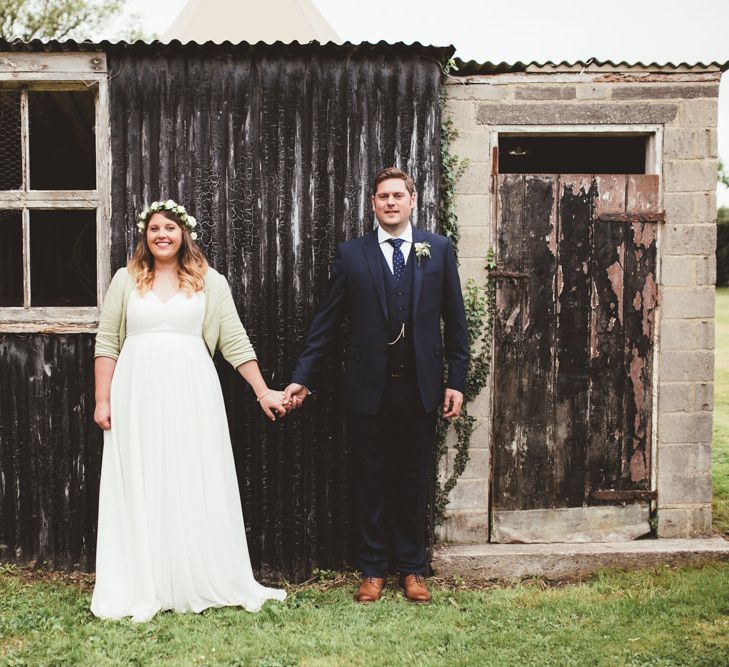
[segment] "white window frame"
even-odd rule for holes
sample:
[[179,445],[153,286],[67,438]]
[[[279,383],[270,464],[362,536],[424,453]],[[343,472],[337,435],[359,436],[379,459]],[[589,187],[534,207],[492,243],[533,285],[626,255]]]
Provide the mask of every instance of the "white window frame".
[[[30,332],[55,333],[96,332],[102,299],[110,280],[111,148],[109,118],[108,81],[106,55],[102,52],[32,53],[0,52],[0,90],[19,90],[21,94],[21,127],[22,181],[21,190],[0,190],[0,210],[18,210],[22,212],[23,259],[23,307],[0,307],[0,332]],[[30,190],[28,91],[34,90],[92,90],[95,94],[96,189],[91,190]],[[84,307],[51,307],[31,306],[30,282],[31,264],[29,241],[30,237],[30,213],[34,210],[96,210],[96,305]]]

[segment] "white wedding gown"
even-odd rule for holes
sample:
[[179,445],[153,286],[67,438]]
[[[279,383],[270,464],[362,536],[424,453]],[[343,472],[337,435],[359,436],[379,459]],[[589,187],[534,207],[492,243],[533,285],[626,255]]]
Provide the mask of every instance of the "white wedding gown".
[[127,336],[115,368],[111,386],[111,430],[105,431],[99,506],[96,575],[91,610],[98,617],[116,619],[130,615],[135,622],[149,620],[160,610],[199,612],[209,607],[237,605],[256,612],[267,599],[284,600],[286,591],[264,587],[255,581],[250,562],[227,421],[219,380],[201,333],[206,303],[203,292],[189,298],[181,291],[164,303],[151,290],[141,297],[136,290],[130,295],[127,310]]

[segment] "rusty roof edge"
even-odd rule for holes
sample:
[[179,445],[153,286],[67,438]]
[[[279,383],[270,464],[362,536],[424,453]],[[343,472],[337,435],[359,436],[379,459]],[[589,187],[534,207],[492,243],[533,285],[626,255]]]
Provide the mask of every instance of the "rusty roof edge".
[[563,72],[577,71],[582,72],[634,70],[659,71],[718,71],[723,72],[729,70],[729,61],[721,63],[716,61],[708,63],[699,62],[695,63],[682,62],[678,63],[660,63],[652,62],[647,64],[642,62],[630,63],[626,61],[617,62],[609,60],[600,60],[593,58],[577,61],[543,62],[531,61],[526,63],[521,61],[514,63],[501,62],[497,63],[491,62],[480,63],[474,60],[466,61],[456,58],[457,70],[452,72],[452,76],[491,75],[489,74],[544,72],[548,71]]
[[403,42],[389,43],[384,41],[355,43],[349,42],[331,42],[322,43],[315,41],[301,43],[297,41],[287,42],[278,41],[271,43],[261,41],[253,43],[245,42],[234,43],[229,41],[218,42],[208,41],[200,43],[194,41],[182,42],[176,39],[165,42],[158,40],[147,42],[140,40],[134,42],[101,40],[100,42],[67,40],[51,40],[45,41],[36,39],[26,42],[19,40],[7,40],[0,38],[0,51],[29,51],[33,52],[76,51],[84,52],[95,51],[118,51],[133,50],[148,51],[163,50],[174,51],[178,50],[197,51],[203,50],[226,51],[234,50],[241,51],[267,50],[276,51],[291,49],[307,51],[321,50],[334,52],[341,51],[351,53],[358,52],[384,52],[420,55],[444,62],[451,58],[455,52],[455,46],[422,45],[419,41],[408,44]]

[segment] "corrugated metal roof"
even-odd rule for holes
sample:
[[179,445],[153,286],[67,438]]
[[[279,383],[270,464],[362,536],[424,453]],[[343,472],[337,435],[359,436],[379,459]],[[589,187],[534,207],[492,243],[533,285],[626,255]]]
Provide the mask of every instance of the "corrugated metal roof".
[[157,40],[150,42],[138,41],[129,43],[124,41],[112,42],[105,40],[99,42],[67,40],[63,41],[53,40],[45,41],[36,39],[26,42],[19,40],[11,41],[0,39],[0,51],[61,52],[70,52],[136,50],[148,52],[158,50],[175,51],[179,50],[194,51],[238,51],[242,52],[256,50],[278,51],[295,49],[298,53],[308,50],[316,51],[320,50],[345,53],[362,52],[405,53],[413,55],[421,55],[444,63],[454,55],[456,49],[452,46],[436,46],[424,45],[418,42],[407,44],[403,42],[389,43],[382,41],[375,43],[364,42],[360,43],[345,42],[341,43],[329,42],[322,44],[315,41],[304,43],[295,42],[286,43],[279,41],[273,43],[259,42],[255,43],[241,42],[236,44],[226,41],[219,43],[208,41],[203,43],[191,42],[181,43],[178,39],[165,42]]
[[499,63],[456,60],[457,70],[451,73],[456,76],[464,76],[484,74],[519,73],[578,72],[585,71],[589,72],[610,71],[640,71],[687,72],[726,71],[729,67],[729,62],[691,63],[683,62],[651,63],[602,60],[591,58],[587,60],[556,62],[552,61],[540,62],[535,61],[510,63],[504,62]]

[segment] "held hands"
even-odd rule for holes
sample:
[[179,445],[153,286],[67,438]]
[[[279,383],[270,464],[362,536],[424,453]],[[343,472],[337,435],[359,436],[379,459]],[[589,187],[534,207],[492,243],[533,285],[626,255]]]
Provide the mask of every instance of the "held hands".
[[443,419],[447,419],[451,417],[459,417],[463,402],[463,393],[453,389],[447,388],[444,395],[443,410]]
[[301,407],[306,397],[308,396],[309,392],[303,385],[296,383],[291,383],[284,389],[284,398],[285,396],[284,404],[289,406],[289,409],[297,409]]
[[275,422],[277,413],[281,418],[286,416],[287,412],[291,409],[287,402],[284,401],[284,392],[275,390],[267,390],[257,397],[257,401],[268,418]]

